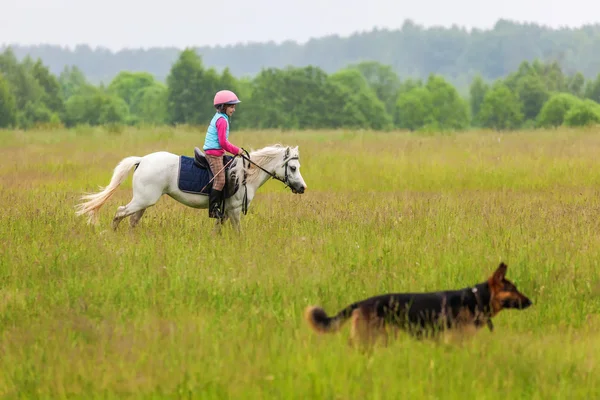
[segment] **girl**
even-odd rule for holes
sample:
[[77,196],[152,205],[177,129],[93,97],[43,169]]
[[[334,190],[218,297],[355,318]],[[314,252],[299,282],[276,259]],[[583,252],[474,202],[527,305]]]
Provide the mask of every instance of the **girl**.
[[242,155],[242,150],[228,141],[229,133],[229,119],[235,111],[236,105],[241,102],[233,91],[225,90],[221,90],[216,93],[213,103],[217,111],[210,122],[207,131],[203,148],[207,160],[214,176],[212,187],[209,197],[209,218],[215,218],[222,219],[224,215],[224,211],[220,207],[223,201],[223,195],[222,191],[225,183],[225,174],[223,160],[224,153],[226,151],[234,155]]

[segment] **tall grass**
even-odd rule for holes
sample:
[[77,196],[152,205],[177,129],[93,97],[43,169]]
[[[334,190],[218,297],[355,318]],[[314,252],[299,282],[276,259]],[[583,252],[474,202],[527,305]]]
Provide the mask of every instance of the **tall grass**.
[[[107,184],[120,158],[162,150],[188,155],[202,142],[203,132],[181,128],[131,129],[115,133],[92,128],[65,131],[0,131],[0,365],[0,395],[9,398],[117,397],[172,398],[256,398],[391,399],[600,398],[600,218],[600,136],[593,130],[534,131],[505,134],[478,132],[423,137],[400,132],[235,132],[231,139],[249,150],[278,142],[299,146],[303,174],[309,189],[304,195],[294,195],[274,180],[262,187],[242,222],[242,236],[227,227],[219,238],[210,234],[213,225],[205,210],[192,210],[166,197],[146,212],[140,225],[132,230],[125,221],[115,233],[109,228],[115,209],[131,200],[130,178],[100,212],[100,226],[90,227],[73,213],[80,194]],[[486,279],[502,259],[509,264],[508,276],[535,304],[526,311],[504,311],[495,319],[495,333],[483,330],[462,345],[445,346],[405,337],[368,355],[353,350],[347,344],[348,328],[332,336],[316,336],[301,317],[306,305],[320,305],[331,313],[360,298],[391,291],[423,291],[466,287]]]

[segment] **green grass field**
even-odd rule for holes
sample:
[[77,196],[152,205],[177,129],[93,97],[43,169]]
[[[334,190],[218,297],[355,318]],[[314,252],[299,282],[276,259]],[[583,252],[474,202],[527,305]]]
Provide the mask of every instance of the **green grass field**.
[[[100,211],[100,224],[95,228],[73,214],[79,195],[107,184],[120,158],[163,150],[189,155],[203,142],[203,131],[183,128],[130,129],[120,132],[82,129],[0,133],[0,398],[16,398],[381,399],[545,399],[600,398],[600,136],[597,130],[562,130],[507,133],[477,132],[423,137],[406,133],[318,132],[232,132],[231,141],[248,149],[275,143],[298,145],[307,192],[296,196],[275,180],[260,188],[247,216],[243,216],[241,237],[228,226],[219,238],[210,234],[213,224],[206,211],[188,208],[165,196],[149,211],[133,231],[125,220],[115,233],[109,227],[116,208],[131,200],[131,177]],[[442,345],[405,337],[368,355],[348,347],[349,325],[336,335],[319,336],[310,331],[302,316],[306,305],[321,305],[331,314],[358,299],[390,291],[422,291],[462,288],[486,279],[501,260],[509,264],[508,276],[535,304],[525,311],[503,311],[495,320],[495,333],[483,330],[462,345]]]

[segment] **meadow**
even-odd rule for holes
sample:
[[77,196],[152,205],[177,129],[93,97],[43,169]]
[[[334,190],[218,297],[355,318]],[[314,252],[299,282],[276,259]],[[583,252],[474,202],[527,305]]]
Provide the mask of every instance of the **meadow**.
[[[165,127],[116,130],[81,128],[65,130],[0,131],[0,398],[400,399],[505,399],[547,399],[600,398],[600,136],[597,129],[520,131],[509,133],[478,131],[428,136],[404,132],[314,131],[233,131],[231,141],[249,150],[276,143],[299,145],[301,170],[309,189],[303,195],[294,195],[279,182],[271,180],[260,189],[243,221],[240,236],[228,225],[219,236],[210,235],[214,223],[204,210],[190,209],[165,196],[145,214],[139,226],[132,230],[125,220],[115,232],[109,226],[117,207],[131,200],[131,177],[101,210],[99,226],[90,226],[73,212],[80,195],[108,184],[114,167],[123,157],[165,150],[189,156],[205,137],[202,129]],[[463,344],[445,345],[403,337],[366,355],[348,346],[349,325],[336,335],[317,335],[309,330],[302,313],[308,305],[321,305],[331,315],[353,301],[385,292],[464,288],[486,279],[502,260],[508,264],[508,277],[535,303],[527,311],[503,311],[495,319],[495,333],[483,329]]]

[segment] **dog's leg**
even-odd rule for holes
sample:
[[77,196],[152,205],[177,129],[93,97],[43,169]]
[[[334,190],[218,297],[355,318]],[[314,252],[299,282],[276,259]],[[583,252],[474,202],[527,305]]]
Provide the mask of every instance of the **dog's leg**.
[[359,309],[354,310],[352,314],[351,321],[352,325],[351,330],[351,336],[350,343],[355,347],[359,348],[363,350],[370,347],[371,335],[368,317],[367,317],[362,309],[358,308]]
[[360,348],[364,351],[370,352],[377,343],[379,339],[383,339],[384,345],[387,343],[387,333],[385,329],[384,321],[380,318],[372,311],[360,308],[358,308],[352,313],[351,344]]

